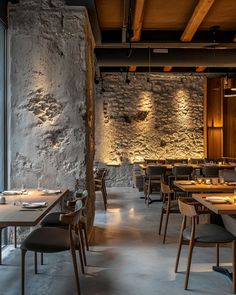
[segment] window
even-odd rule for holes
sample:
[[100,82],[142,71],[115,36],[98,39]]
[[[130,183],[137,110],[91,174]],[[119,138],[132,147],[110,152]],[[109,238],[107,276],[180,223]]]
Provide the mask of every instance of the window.
[[6,123],[5,125],[6,119],[5,105],[6,95],[6,30],[3,24],[0,21],[0,139],[1,137],[0,144],[0,191],[4,190],[4,188],[6,181],[5,177],[6,173],[5,168],[5,164],[6,152],[5,145]]
[[[3,191],[5,187],[6,181],[6,172],[7,174],[6,167],[6,29],[0,18],[0,139],[1,137],[0,144],[0,191]],[[7,229],[4,229],[2,233],[2,246],[6,245],[7,243]]]

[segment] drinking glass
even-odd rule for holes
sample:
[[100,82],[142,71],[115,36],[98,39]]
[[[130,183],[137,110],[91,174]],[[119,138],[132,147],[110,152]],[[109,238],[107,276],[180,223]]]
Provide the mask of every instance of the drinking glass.
[[225,182],[223,177],[219,177],[219,182],[220,184],[224,184]]

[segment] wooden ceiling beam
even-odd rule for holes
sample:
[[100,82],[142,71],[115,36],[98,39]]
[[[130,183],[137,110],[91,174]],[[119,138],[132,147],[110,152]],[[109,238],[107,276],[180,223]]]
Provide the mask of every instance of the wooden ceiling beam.
[[198,29],[203,20],[212,6],[215,0],[199,0],[199,1],[185,29],[181,37],[181,41],[184,42],[190,42],[192,39],[195,33]]
[[[143,20],[143,15],[145,0],[136,0],[135,3],[135,8],[133,22],[132,28],[133,30],[133,35],[130,41],[133,42],[135,42],[140,41],[142,28]],[[129,69],[130,72],[135,72],[136,70],[136,66],[130,66]]]
[[165,66],[163,69],[164,72],[169,72],[174,68],[171,66]]
[[132,42],[139,41],[141,36],[142,27],[143,23],[143,18],[144,10],[145,0],[136,0],[135,3],[135,8],[133,22],[132,28],[133,30],[133,35],[131,39]]
[[196,66],[196,72],[201,73],[199,72],[204,72],[206,68],[207,67],[202,66],[198,66],[197,68]]

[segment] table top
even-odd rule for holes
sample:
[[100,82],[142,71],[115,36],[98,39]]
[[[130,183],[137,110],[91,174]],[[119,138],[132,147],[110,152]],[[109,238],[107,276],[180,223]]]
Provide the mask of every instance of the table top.
[[149,166],[159,166],[164,167],[168,170],[170,170],[174,168],[172,167],[179,166],[188,167],[192,167],[194,169],[201,169],[206,166],[207,167],[212,167],[210,166],[218,167],[222,169],[235,169],[235,166],[228,164],[193,164],[190,163],[186,164],[181,163],[171,164],[150,164],[152,163],[148,164],[142,163],[144,164],[139,164],[140,168],[144,170]]
[[236,202],[232,204],[226,203],[221,204],[217,203],[212,203],[206,200],[206,197],[213,196],[215,196],[224,197],[229,196],[234,194],[220,193],[216,193],[218,194],[193,194],[192,197],[199,202],[212,211],[217,214],[236,214]]
[[[44,191],[39,191],[35,189],[26,190],[28,194],[18,195],[5,195],[6,200],[6,204],[0,204],[0,227],[7,226],[33,226],[37,225],[44,216],[67,194],[68,190],[61,190],[61,192],[56,194],[49,194],[42,192]],[[20,202],[47,202],[47,205],[45,207],[37,209],[28,209],[24,208],[20,205],[13,205]]]
[[181,164],[139,164],[140,168],[144,170],[147,169],[148,166],[153,166],[164,167],[168,170],[172,170],[173,168],[173,167],[177,166],[188,167],[192,167],[194,169],[199,169],[203,167],[202,165],[198,164],[185,164],[179,163]]
[[236,184],[232,185],[228,185],[227,183],[223,184],[202,184],[204,183],[199,184],[195,182],[196,183],[188,184],[184,184],[185,182],[185,180],[177,180],[173,182],[174,185],[180,189],[185,192],[234,192],[232,191],[236,190]]

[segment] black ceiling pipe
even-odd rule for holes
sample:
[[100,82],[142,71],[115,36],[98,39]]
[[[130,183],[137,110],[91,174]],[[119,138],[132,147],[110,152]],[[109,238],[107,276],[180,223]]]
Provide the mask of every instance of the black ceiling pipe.
[[[151,67],[162,67],[166,66],[181,67],[196,67],[200,66],[209,67],[228,68],[236,68],[236,50],[223,50],[201,49],[169,49],[167,53],[154,53],[151,50],[151,54],[150,61]],[[149,53],[147,49],[143,49],[132,48],[132,54],[127,58],[127,49],[98,49],[98,47],[95,51],[98,66],[107,67],[119,67],[135,65],[138,67],[143,66],[149,67]]]

